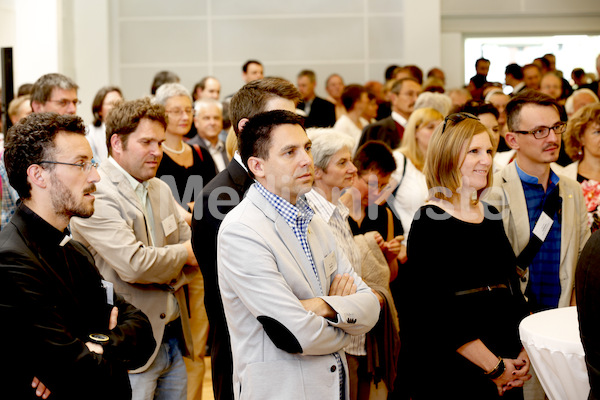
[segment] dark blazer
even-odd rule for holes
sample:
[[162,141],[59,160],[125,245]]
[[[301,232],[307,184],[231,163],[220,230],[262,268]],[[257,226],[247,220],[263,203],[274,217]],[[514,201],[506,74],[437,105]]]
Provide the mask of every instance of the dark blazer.
[[[336,123],[335,105],[328,101],[316,96],[312,103],[309,115],[305,119],[305,128],[316,127],[331,127]],[[297,108],[304,110],[305,105],[304,103],[300,103]]]
[[575,273],[575,285],[580,334],[585,352],[585,357],[591,389],[589,399],[600,399],[600,270],[597,266],[600,262],[600,231],[596,231],[587,242],[580,256]]
[[[127,370],[137,368],[145,363],[153,352],[155,344],[149,319],[141,312],[115,293],[114,304],[119,308],[119,323],[115,329],[108,331],[108,322],[112,306],[107,303],[106,292],[102,286],[101,277],[88,250],[79,242],[71,240],[61,246],[68,232],[60,232],[28,208],[21,204],[10,222],[0,234],[0,317],[4,325],[0,337],[4,344],[1,375],[2,398],[19,399],[37,398],[31,386],[32,377],[36,376],[52,391],[50,398],[63,399],[131,399],[131,391]],[[106,333],[111,339],[104,347],[103,356],[90,352],[85,344],[91,333]]]
[[369,125],[364,128],[358,147],[362,146],[366,142],[372,140],[377,140],[382,141],[388,145],[392,150],[399,147],[404,131],[404,127],[395,122],[393,118],[390,116],[388,117]]
[[[208,317],[212,340],[211,349],[211,359],[213,375],[213,390],[215,399],[233,399],[233,389],[232,376],[233,372],[230,339],[220,294],[217,276],[217,234],[222,221],[225,215],[240,203],[253,180],[235,158],[228,164],[227,168],[219,173],[202,191],[202,199],[197,198],[192,221],[192,245],[204,278],[205,294],[205,305]],[[211,204],[215,204],[220,216],[211,212]]]

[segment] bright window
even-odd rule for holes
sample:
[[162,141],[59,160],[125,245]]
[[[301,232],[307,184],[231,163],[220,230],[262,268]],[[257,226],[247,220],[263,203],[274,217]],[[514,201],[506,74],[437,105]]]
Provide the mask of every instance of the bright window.
[[531,63],[536,58],[541,57],[548,53],[556,55],[556,68],[563,72],[565,79],[571,81],[571,73],[574,68],[582,68],[587,73],[596,74],[596,58],[600,51],[600,36],[576,35],[561,35],[559,36],[504,37],[469,38],[465,40],[465,85],[469,82],[470,78],[475,75],[475,63],[477,59],[483,57],[491,61],[488,77],[488,81],[505,83],[504,69],[508,64],[515,63],[521,66]]

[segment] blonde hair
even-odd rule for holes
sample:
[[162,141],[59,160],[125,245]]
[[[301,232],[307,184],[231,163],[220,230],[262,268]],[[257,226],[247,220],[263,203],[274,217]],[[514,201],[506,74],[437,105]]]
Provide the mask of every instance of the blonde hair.
[[399,151],[412,162],[412,163],[418,170],[422,171],[425,163],[426,155],[421,150],[417,143],[416,134],[419,129],[424,125],[437,120],[441,121],[445,118],[438,110],[431,108],[421,108],[415,110],[408,119],[400,146]]
[[[424,171],[428,188],[437,190],[429,196],[443,200],[450,201],[450,199],[462,185],[462,176],[460,170],[465,157],[461,160],[463,149],[468,148],[474,136],[481,133],[486,133],[492,142],[492,135],[478,119],[467,118],[456,123],[448,118],[444,124],[440,124],[436,129],[429,143]],[[483,191],[492,185],[493,170],[490,166],[485,187],[477,191],[477,198],[475,203],[479,201],[479,197]],[[446,125],[446,130],[442,132],[444,125]]]
[[234,131],[233,127],[230,127],[226,140],[225,145],[227,154],[230,161],[233,159],[235,151],[238,149],[238,145],[237,136]]
[[569,119],[566,131],[564,135],[565,150],[571,159],[578,161],[583,160],[585,149],[582,143],[582,135],[590,124],[596,124],[600,125],[600,103],[592,103],[581,108]]

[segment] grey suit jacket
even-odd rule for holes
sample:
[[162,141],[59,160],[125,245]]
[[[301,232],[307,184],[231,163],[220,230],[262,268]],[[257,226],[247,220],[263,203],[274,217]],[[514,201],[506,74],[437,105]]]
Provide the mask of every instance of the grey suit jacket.
[[[580,184],[575,181],[564,176],[560,176],[559,194],[562,199],[561,246],[560,266],[559,270],[561,287],[561,294],[559,300],[559,307],[569,306],[574,284],[575,269],[579,255],[590,235],[590,231],[587,221],[587,213]],[[515,253],[518,256],[528,243],[531,235],[530,230],[528,211],[523,188],[514,161],[494,175],[494,187],[489,192],[485,200],[500,210],[503,220],[504,228]],[[528,283],[529,272],[526,273],[525,280],[520,281],[523,293]]]
[[[218,233],[218,273],[221,295],[230,332],[234,364],[234,397],[240,399],[339,399],[339,374],[334,353],[338,353],[344,362],[347,382],[347,367],[342,349],[349,344],[350,336],[368,332],[378,320],[380,307],[376,298],[366,284],[356,275],[344,254],[337,249],[334,237],[326,223],[315,214],[308,228],[308,240],[318,274],[318,280],[296,236],[276,209],[252,185],[243,201],[226,216]],[[353,276],[358,287],[357,293],[349,296],[327,296],[331,282],[337,273],[348,273]],[[304,309],[300,300],[321,297],[338,313],[337,321],[330,321]],[[346,384],[346,399],[349,394]]]
[[[93,255],[97,266],[104,278],[114,284],[114,290],[122,295],[129,302],[142,310],[150,320],[157,345],[153,355],[144,366],[132,372],[136,373],[145,371],[153,362],[163,338],[169,294],[173,292],[178,301],[186,346],[189,354],[192,354],[192,342],[189,326],[188,311],[183,288],[194,276],[198,268],[185,265],[188,250],[181,244],[191,238],[190,228],[180,216],[171,192],[166,184],[157,178],[149,179],[148,192],[153,212],[155,235],[155,244],[151,247],[150,226],[144,215],[143,206],[125,176],[110,161],[104,161],[99,169],[101,180],[97,185],[94,215],[88,219],[73,218],[70,225],[73,237],[85,245]],[[176,225],[174,231],[166,235],[162,222],[172,217]]]

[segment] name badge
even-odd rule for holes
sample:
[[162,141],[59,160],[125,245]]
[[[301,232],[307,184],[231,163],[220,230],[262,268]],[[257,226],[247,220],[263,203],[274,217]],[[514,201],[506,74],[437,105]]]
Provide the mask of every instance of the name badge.
[[177,228],[177,225],[173,214],[171,214],[171,215],[164,219],[162,222],[163,231],[165,232],[165,236],[167,236],[174,232]]
[[106,292],[107,302],[109,305],[114,305],[114,286],[112,282],[101,280],[102,285],[104,288]]
[[326,277],[331,275],[335,272],[337,271],[337,264],[335,254],[335,252],[331,252],[331,253],[327,255],[324,259],[324,265],[326,273]]
[[545,239],[551,228],[553,223],[553,219],[548,216],[545,212],[542,212],[534,228],[533,233],[536,236],[543,242]]

